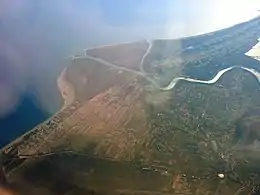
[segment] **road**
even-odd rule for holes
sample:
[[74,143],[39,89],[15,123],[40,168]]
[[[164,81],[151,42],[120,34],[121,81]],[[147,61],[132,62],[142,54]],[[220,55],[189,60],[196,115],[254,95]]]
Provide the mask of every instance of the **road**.
[[145,73],[143,65],[144,65],[144,61],[147,56],[150,52],[153,45],[153,41],[149,40],[146,40],[148,44],[148,48],[146,52],[143,56],[140,62],[140,71],[143,73]]

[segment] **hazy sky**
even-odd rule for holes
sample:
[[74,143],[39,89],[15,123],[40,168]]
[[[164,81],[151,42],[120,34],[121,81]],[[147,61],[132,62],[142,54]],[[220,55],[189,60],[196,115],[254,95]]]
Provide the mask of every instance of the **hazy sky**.
[[[58,75],[65,65],[61,59],[70,54],[74,54],[81,51],[85,48],[95,45],[102,44],[117,43],[121,42],[155,38],[174,38],[182,36],[187,36],[223,28],[248,19],[256,15],[260,7],[260,0],[0,0],[0,52],[2,58],[8,58],[10,66],[15,67],[19,66],[21,68],[12,68],[10,78],[18,78],[23,80],[16,80],[13,85],[20,87],[22,83],[33,85],[37,87],[40,98],[45,106],[53,108],[53,104],[58,100],[57,96],[52,94],[57,94],[56,81]],[[17,65],[13,59],[21,59]],[[9,48],[7,53],[5,48]]]
[[55,38],[62,33],[68,36],[77,36],[82,44],[89,45],[111,42],[129,41],[136,39],[164,37],[175,37],[193,35],[199,33],[206,32],[229,26],[233,24],[246,20],[256,15],[260,7],[260,0],[64,0],[60,1],[46,0],[1,0],[0,5],[0,17],[2,21],[6,21],[6,25],[10,25],[20,23],[19,26],[24,33],[39,33],[38,37],[47,36]]

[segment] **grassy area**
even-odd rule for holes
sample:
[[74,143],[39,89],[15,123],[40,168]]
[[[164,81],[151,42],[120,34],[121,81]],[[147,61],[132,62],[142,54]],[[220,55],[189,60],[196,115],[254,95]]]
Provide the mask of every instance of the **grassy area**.
[[183,39],[169,40],[155,40],[152,48],[144,63],[144,70],[150,75],[155,78],[163,85],[170,82],[174,78],[180,76],[184,76],[206,80],[212,78],[220,70],[231,66],[235,66],[239,65],[260,70],[259,68],[260,62],[244,55],[248,51],[256,44],[259,37],[260,25],[260,19],[258,18],[242,25],[238,25],[218,32]]
[[[150,132],[152,136],[150,145],[153,149],[153,154],[157,163],[162,164],[172,170],[192,176],[202,178],[208,175],[213,175],[209,179],[214,183],[214,175],[219,172],[227,173],[229,178],[227,182],[234,181],[240,183],[235,178],[239,177],[239,181],[248,182],[252,185],[251,174],[258,173],[258,169],[250,168],[249,164],[259,163],[259,156],[252,152],[251,155],[245,155],[241,158],[242,152],[238,152],[237,147],[243,138],[237,136],[236,131],[238,123],[250,109],[260,106],[260,104],[258,100],[260,96],[259,85],[255,78],[250,74],[238,69],[236,69],[225,75],[215,85],[201,85],[184,82],[179,83],[173,91],[170,102],[166,107],[154,106],[149,108],[151,125]],[[243,144],[242,151],[247,147]],[[243,163],[247,161],[247,166]]]

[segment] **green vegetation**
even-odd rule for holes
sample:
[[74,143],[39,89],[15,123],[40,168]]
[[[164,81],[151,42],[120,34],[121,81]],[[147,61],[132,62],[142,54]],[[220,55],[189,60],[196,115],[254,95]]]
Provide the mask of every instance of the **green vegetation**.
[[259,37],[260,25],[259,17],[249,22],[237,26],[213,33],[188,38],[173,40],[155,40],[150,53],[144,63],[144,70],[152,77],[159,81],[160,85],[166,85],[174,78],[180,76],[184,76],[206,80],[212,78],[220,70],[232,66],[242,66],[252,68],[259,70],[260,63],[253,59],[244,55],[244,53],[251,49],[256,44]]
[[[212,174],[210,178],[214,184],[214,178],[218,172],[227,173],[229,180],[226,182],[234,181],[238,183],[251,182],[251,175],[260,170],[250,168],[249,164],[259,163],[260,155],[241,156],[248,145],[241,144],[244,137],[238,136],[237,131],[238,122],[252,109],[260,106],[259,98],[260,96],[259,85],[255,78],[250,74],[239,69],[235,69],[224,75],[215,85],[200,85],[187,82],[180,82],[172,92],[171,98],[167,106],[149,106],[151,124],[150,128],[151,138],[150,145],[153,149],[156,164],[162,164],[175,172],[184,173],[197,178],[206,178]],[[245,167],[244,161],[249,162]],[[260,133],[256,129],[255,133]]]

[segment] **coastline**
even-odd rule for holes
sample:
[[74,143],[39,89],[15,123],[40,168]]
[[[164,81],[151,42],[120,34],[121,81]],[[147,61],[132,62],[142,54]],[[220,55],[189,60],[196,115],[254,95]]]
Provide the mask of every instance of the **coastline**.
[[67,68],[65,68],[61,73],[57,80],[57,84],[60,92],[63,99],[64,103],[61,109],[59,110],[61,111],[67,107],[68,106],[72,104],[75,98],[75,92],[74,88],[71,83],[67,81],[66,74]]
[[66,76],[66,72],[67,68],[64,68],[60,75],[57,79],[57,83],[58,87],[63,99],[64,103],[61,109],[59,110],[55,113],[49,118],[44,121],[43,121],[35,126],[30,130],[19,136],[12,141],[6,145],[0,148],[0,154],[3,152],[8,153],[8,151],[13,151],[11,150],[22,143],[20,142],[23,142],[25,136],[30,135],[32,132],[37,131],[38,128],[47,122],[51,120],[52,120],[52,118],[56,116],[60,113],[66,108],[73,103],[75,95],[75,92],[73,86],[67,81]]

